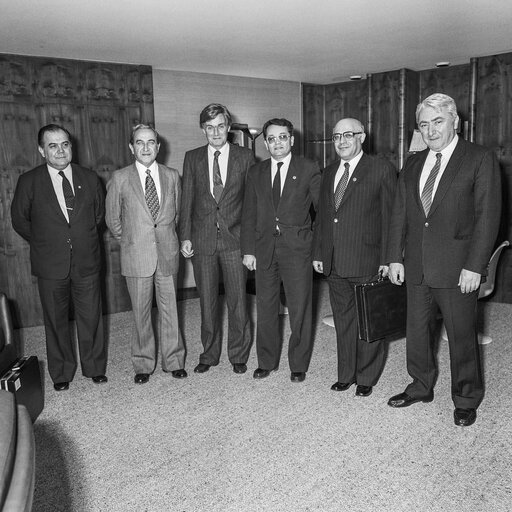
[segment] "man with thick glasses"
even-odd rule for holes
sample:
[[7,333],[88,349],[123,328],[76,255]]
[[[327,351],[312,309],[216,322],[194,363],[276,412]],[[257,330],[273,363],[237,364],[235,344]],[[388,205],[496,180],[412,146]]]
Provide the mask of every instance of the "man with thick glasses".
[[320,173],[317,165],[311,161],[291,154],[294,141],[292,123],[285,119],[272,119],[263,126],[264,144],[272,157],[253,166],[249,172],[246,188],[242,221],[241,245],[244,263],[249,270],[255,270],[257,307],[257,345],[258,366],[253,375],[256,379],[264,378],[278,368],[282,343],[279,326],[280,286],[283,281],[288,307],[291,333],[288,349],[288,357],[292,382],[301,382],[305,379],[312,353],[312,243],[313,237],[310,213],[310,206],[317,207],[320,182]]
[[476,411],[484,395],[484,387],[477,334],[477,302],[480,284],[487,274],[487,267],[497,236],[500,222],[501,186],[499,165],[493,150],[465,141],[456,134],[460,120],[454,100],[445,94],[436,93],[423,100],[416,108],[416,121],[427,148],[409,158],[401,172],[390,225],[387,259],[391,281],[398,286],[407,281],[407,369],[412,381],[403,392],[390,398],[387,405],[396,408],[403,408],[419,402],[431,402],[435,396],[433,391],[437,376],[435,341],[437,313],[441,311],[448,335],[451,375],[451,394],[454,405],[454,423],[458,426],[470,426],[476,421]]
[[186,153],[183,166],[182,201],[179,230],[181,245],[181,252],[185,258],[192,258],[195,279],[200,298],[201,318],[201,339],[203,351],[195,368],[195,373],[204,373],[219,363],[222,345],[222,328],[219,310],[219,281],[222,274],[228,313],[227,351],[234,373],[241,374],[246,372],[251,343],[250,327],[246,304],[246,270],[242,263],[240,248],[240,227],[245,183],[248,170],[255,161],[252,150],[228,143],[227,139],[231,124],[231,115],[227,108],[220,104],[212,103],[203,109],[199,117],[199,123],[208,143]]
[[356,395],[365,397],[370,395],[381,374],[385,360],[384,346],[381,342],[369,343],[359,339],[353,286],[368,281],[379,273],[387,276],[388,268],[385,264],[385,244],[397,177],[396,170],[386,160],[365,154],[361,148],[366,136],[363,125],[357,119],[347,118],[339,121],[335,126],[332,138],[336,152],[340,158],[323,171],[318,212],[315,229],[314,257],[313,266],[316,271],[327,276],[337,340],[338,368],[338,379],[330,388],[335,391],[345,391],[353,384],[357,384]]

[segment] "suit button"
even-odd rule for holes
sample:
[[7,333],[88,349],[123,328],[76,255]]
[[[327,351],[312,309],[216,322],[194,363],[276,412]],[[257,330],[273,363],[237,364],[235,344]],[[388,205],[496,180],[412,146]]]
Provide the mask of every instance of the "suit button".
[[427,227],[429,227],[429,223],[427,222],[425,222],[425,227],[429,228]]
[[338,219],[336,217],[334,220],[334,223],[338,223]]

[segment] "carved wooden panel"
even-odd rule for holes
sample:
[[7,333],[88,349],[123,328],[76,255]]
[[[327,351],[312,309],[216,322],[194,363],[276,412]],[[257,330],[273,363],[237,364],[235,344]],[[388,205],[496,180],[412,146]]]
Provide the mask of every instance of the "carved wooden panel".
[[419,72],[420,80],[420,93],[417,102],[418,103],[430,95],[436,93],[443,93],[449,95],[455,100],[461,123],[461,134],[466,137],[464,129],[465,123],[469,120],[470,104],[470,65],[467,64],[442,68],[437,68],[421,71]]
[[[503,220],[500,232],[500,241],[505,238],[512,242],[512,74],[512,52],[478,59],[477,91],[476,98],[476,142],[494,148],[499,160],[502,172],[503,198]],[[512,248],[503,251],[498,268],[496,290],[491,300],[502,302],[512,303]]]
[[325,144],[321,142],[325,137],[324,132],[324,85],[302,84],[303,104],[303,117],[304,153],[306,157],[316,161],[322,169],[325,165]]
[[[98,172],[105,184],[114,170],[127,165],[132,160],[128,145],[131,127],[140,122],[154,122],[152,76],[151,67],[7,55],[0,55],[0,289],[6,293],[13,303],[16,314],[16,324],[26,326],[42,324],[42,314],[35,279],[31,276],[28,245],[11,228],[10,205],[19,175],[43,162],[37,148],[37,133],[40,127],[49,123],[61,124],[69,130],[73,139],[73,161]],[[118,246],[105,229],[103,237],[105,268],[104,306],[107,313],[129,309],[130,305],[124,281],[120,274]]]
[[[367,82],[366,80],[344,82],[325,86],[325,128],[326,138],[330,138],[333,132],[334,127],[339,120],[349,117],[359,119],[367,128],[367,111],[368,105]],[[328,143],[326,149],[326,163],[327,165],[339,158],[336,153],[332,143]]]

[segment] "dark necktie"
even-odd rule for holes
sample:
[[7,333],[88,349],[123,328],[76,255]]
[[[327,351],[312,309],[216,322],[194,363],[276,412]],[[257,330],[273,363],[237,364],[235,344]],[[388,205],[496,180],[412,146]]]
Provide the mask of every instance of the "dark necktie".
[[62,185],[64,197],[66,205],[66,208],[68,212],[68,217],[71,218],[73,212],[74,206],[75,197],[70,183],[62,170],[58,173],[62,178]]
[[348,162],[344,163],[345,170],[343,174],[336,187],[334,195],[335,203],[335,210],[338,210],[342,200],[345,192],[348,185],[349,175],[349,168],[350,166]]
[[436,178],[439,172],[441,165],[441,161],[442,153],[436,153],[436,161],[433,167],[430,172],[426,182],[423,189],[421,196],[421,202],[422,202],[425,214],[427,217],[432,203],[433,190]]
[[153,220],[155,220],[158,215],[159,209],[159,202],[155,184],[153,179],[150,174],[151,172],[149,168],[146,171],[147,176],[145,182],[145,196],[146,202],[151,213]]
[[215,151],[214,155],[213,170],[213,194],[215,199],[217,203],[219,202],[223,192],[223,184],[220,172],[220,168],[218,160],[219,155],[221,154],[220,151]]
[[280,170],[284,162],[277,162],[277,171],[274,177],[272,188],[272,193],[273,203],[275,211],[277,211],[280,200],[281,192],[281,183]]

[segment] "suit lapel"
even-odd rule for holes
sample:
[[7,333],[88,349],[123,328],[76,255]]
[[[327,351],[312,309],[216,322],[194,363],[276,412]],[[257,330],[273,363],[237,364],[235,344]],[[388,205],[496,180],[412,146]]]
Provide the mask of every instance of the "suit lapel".
[[157,219],[160,217],[166,206],[166,202],[168,201],[169,179],[167,173],[162,172],[161,168],[159,164],[157,164],[158,168],[159,177],[160,185],[160,205],[158,214]]
[[227,170],[226,181],[224,185],[224,192],[221,197],[221,202],[224,197],[225,193],[231,186],[234,178],[233,173],[235,167],[240,168],[237,165],[238,161],[238,157],[236,153],[235,146],[230,144],[228,163]]
[[64,221],[67,222],[67,220],[63,213],[56,194],[51,177],[46,164],[42,165],[41,186],[44,192],[44,196],[50,198],[49,205],[56,214],[61,216]]
[[198,168],[200,183],[202,183],[204,196],[209,200],[215,202],[215,199],[211,193],[210,184],[209,166],[208,159],[208,145],[206,145],[201,152],[198,163]]
[[83,187],[85,186],[83,178],[83,174],[80,169],[73,165],[72,166],[72,176],[75,198],[73,211],[70,217],[70,223],[73,218],[79,214],[84,202],[83,201],[85,191],[84,191]]
[[459,139],[454,151],[442,175],[432,202],[429,215],[435,211],[443,199],[453,180],[459,171],[466,151],[463,142]]
[[135,196],[139,201],[149,216],[151,217],[151,213],[148,207],[145,199],[145,195],[135,163],[133,163],[130,173],[129,180],[133,192]]
[[334,192],[334,184],[336,173],[339,167],[340,161],[336,162],[324,170],[326,183],[326,189],[327,197],[329,208],[333,211],[335,211]]
[[362,156],[357,164],[350,177],[348,182],[347,187],[343,196],[340,206],[343,205],[354,189],[359,181],[364,178],[367,168],[367,158],[364,152]]
[[419,190],[421,174],[427,157],[430,150],[427,149],[420,153],[421,156],[415,162],[411,168],[410,173],[411,171],[412,182],[414,186],[414,198],[418,207],[423,211],[423,207]]

